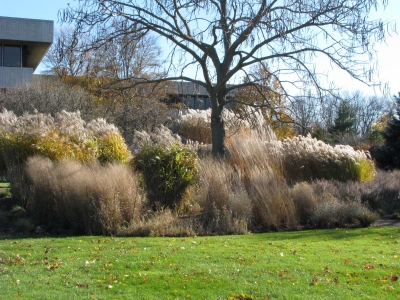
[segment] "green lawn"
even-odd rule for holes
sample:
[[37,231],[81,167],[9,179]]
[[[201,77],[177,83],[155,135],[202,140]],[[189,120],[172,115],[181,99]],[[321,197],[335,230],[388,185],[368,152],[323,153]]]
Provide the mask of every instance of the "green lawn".
[[34,238],[0,237],[0,299],[116,299],[226,299],[235,294],[243,294],[259,299],[400,299],[400,282],[396,275],[400,275],[400,228],[375,227],[364,229],[346,229],[306,231],[191,238],[144,238],[78,237],[42,237]]

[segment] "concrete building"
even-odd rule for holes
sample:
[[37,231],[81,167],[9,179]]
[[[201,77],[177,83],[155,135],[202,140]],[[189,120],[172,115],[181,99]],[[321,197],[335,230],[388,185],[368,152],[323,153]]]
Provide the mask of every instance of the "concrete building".
[[[206,88],[198,84],[191,82],[175,82],[169,84],[169,92],[170,90],[169,100],[170,102],[179,103],[183,103],[185,107],[193,109],[209,109],[211,106],[211,100]],[[234,97],[234,93],[230,92],[227,96],[229,98]],[[226,107],[229,109],[232,108],[232,104],[228,104]]]
[[51,45],[53,41],[53,30],[54,26],[53,21],[4,17],[0,17],[0,89],[4,89],[20,84],[32,81],[33,73]]

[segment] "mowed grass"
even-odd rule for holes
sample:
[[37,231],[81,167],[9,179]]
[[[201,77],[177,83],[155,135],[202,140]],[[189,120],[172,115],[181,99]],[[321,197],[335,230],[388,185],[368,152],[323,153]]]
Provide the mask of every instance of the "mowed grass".
[[400,299],[400,280],[396,280],[400,272],[400,228],[386,227],[372,227],[364,229],[349,229],[283,232],[229,236],[173,238],[141,238],[133,237],[123,238],[87,236],[81,237],[50,237],[26,238],[0,237],[0,299],[215,299],[227,299],[235,294],[242,294],[260,299]]

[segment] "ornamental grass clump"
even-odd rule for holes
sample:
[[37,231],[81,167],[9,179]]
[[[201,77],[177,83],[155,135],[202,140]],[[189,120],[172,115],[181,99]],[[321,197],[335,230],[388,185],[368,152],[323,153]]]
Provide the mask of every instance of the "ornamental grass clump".
[[288,182],[293,183],[305,181],[309,182],[316,179],[321,179],[345,181],[351,180],[354,181],[369,181],[373,179],[375,174],[375,165],[365,152],[355,150],[349,146],[341,145],[337,145],[333,147],[310,137],[299,136],[292,139],[286,139],[282,141],[273,141],[266,144],[266,149],[278,156],[282,159],[285,176]]
[[227,142],[229,153],[229,157],[228,161],[237,172],[250,200],[250,206],[252,210],[252,217],[251,224],[252,228],[265,230],[266,229],[278,230],[283,229],[293,229],[298,227],[298,218],[295,206],[289,192],[289,187],[285,181],[283,175],[282,163],[280,157],[271,152],[266,152],[266,142],[276,140],[273,134],[268,131],[258,132],[253,130],[240,133],[231,137]]
[[375,180],[356,187],[360,190],[362,202],[366,203],[370,208],[378,212],[382,215],[389,215],[395,218],[400,219],[400,170],[396,170],[388,172],[382,171],[378,171]]
[[180,118],[175,119],[175,121],[172,125],[172,131],[175,132],[186,139],[206,144],[211,144],[212,140],[211,126],[208,116],[203,113],[193,113],[185,115],[181,111],[178,115]]
[[372,224],[379,216],[367,206],[362,200],[363,190],[362,186],[370,183],[346,182],[322,180],[318,180],[311,183],[302,182],[293,186],[291,190],[291,194],[300,218],[301,225],[310,226],[314,228],[326,228],[356,226],[366,227]]
[[161,145],[169,147],[175,144],[181,144],[181,138],[178,134],[174,134],[171,130],[166,127],[162,125],[159,127],[155,128],[155,130],[151,132],[147,132],[143,130],[141,131],[135,131],[133,141],[130,148],[133,153],[139,152],[138,151],[143,148],[152,146]]
[[133,222],[138,222],[141,216],[142,200],[136,177],[125,164],[113,164],[101,165],[98,161],[90,164],[84,164],[71,160],[65,160],[57,162],[38,156],[28,158],[25,168],[30,186],[28,211],[32,216],[36,224],[44,226],[48,232],[58,233],[69,232],[79,234],[116,235],[122,227],[127,227]]
[[116,128],[102,120],[96,120],[86,124],[81,118],[79,112],[68,112],[64,111],[57,113],[54,117],[37,112],[17,117],[14,113],[4,110],[0,115],[0,156],[1,164],[5,169],[10,184],[13,197],[22,206],[26,206],[26,185],[23,172],[23,165],[30,156],[39,155],[55,161],[70,159],[85,163],[97,160],[103,163],[108,162],[127,162],[130,154],[121,136]]
[[199,207],[194,207],[192,213],[201,212],[200,219],[200,224],[203,232],[210,233],[231,234],[246,233],[251,220],[252,210],[252,205],[244,185],[238,172],[227,162],[209,157],[200,160],[199,165],[199,175],[195,186],[190,189],[193,206],[197,205]]
[[296,207],[297,217],[299,220],[300,224],[307,224],[310,217],[312,213],[318,202],[318,198],[313,189],[311,185],[305,182],[294,185],[290,191],[290,196],[293,200],[294,206]]
[[146,190],[148,199],[153,209],[162,208],[179,209],[183,203],[184,195],[188,187],[195,182],[198,171],[198,161],[196,153],[189,150],[180,144],[175,144],[169,147],[164,145],[146,146],[140,149],[133,159],[132,164],[135,170],[141,172]]

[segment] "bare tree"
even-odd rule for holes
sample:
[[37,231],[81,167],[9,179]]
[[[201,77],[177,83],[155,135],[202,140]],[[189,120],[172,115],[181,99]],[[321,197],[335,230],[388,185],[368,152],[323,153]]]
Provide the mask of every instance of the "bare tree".
[[[92,68],[88,72],[90,76],[98,76],[119,79],[128,79],[138,77],[148,77],[154,75],[160,67],[160,55],[161,51],[154,36],[153,36],[135,24],[129,24],[125,19],[117,18],[112,20],[108,27],[102,28],[93,33],[92,37],[88,43],[80,51],[83,53],[90,53],[92,58]],[[113,34],[118,31],[118,35]]]
[[297,130],[299,134],[305,136],[311,132],[315,129],[320,126],[319,114],[321,111],[319,107],[320,101],[316,101],[309,90],[303,95],[299,95],[295,97],[292,101],[291,109],[290,110],[293,116],[294,122],[296,125]]
[[[140,30],[130,28],[123,20],[113,20],[111,26],[89,34],[79,34],[70,26],[61,28],[55,35],[55,41],[45,56],[44,62],[48,69],[45,73],[57,75],[61,77],[72,76],[104,77],[118,79],[124,79],[148,75],[154,73],[154,68],[158,68],[160,64],[160,49],[155,38]],[[115,31],[121,32],[120,35],[109,38]]]
[[293,121],[290,115],[289,103],[285,97],[279,81],[268,70],[267,66],[266,66],[261,63],[252,66],[245,76],[244,81],[245,83],[249,81],[258,83],[255,85],[245,85],[236,89],[233,95],[234,99],[241,102],[245,102],[247,104],[238,104],[233,107],[234,111],[239,114],[242,118],[246,118],[249,110],[245,107],[249,105],[259,106],[259,109],[264,117],[266,122],[274,132],[278,139],[293,137],[295,133],[293,129]]
[[[129,28],[150,31],[168,41],[170,53],[166,57],[170,59],[169,76],[151,81],[172,80],[187,80],[206,87],[211,99],[212,117],[212,139],[214,155],[224,155],[225,147],[225,133],[222,112],[225,106],[235,100],[226,96],[236,87],[227,84],[253,65],[262,62],[267,65],[270,72],[285,88],[286,97],[292,96],[287,84],[299,89],[305,84],[318,92],[330,89],[320,84],[318,74],[313,63],[313,58],[324,56],[334,65],[346,71],[352,76],[365,82],[371,74],[370,61],[374,61],[374,44],[384,39],[386,30],[383,21],[370,21],[369,13],[380,5],[385,6],[388,0],[194,0],[79,0],[77,6],[68,8],[61,13],[62,20],[75,23],[76,33],[85,34],[91,31],[109,27],[114,20],[124,20]],[[121,35],[122,31],[116,28],[107,38],[112,39]],[[250,81],[238,85],[253,85],[258,83]]]
[[78,50],[85,47],[88,38],[81,35],[78,40],[76,33],[72,27],[64,27],[55,33],[55,41],[47,53],[44,59],[44,63],[48,69],[45,73],[60,76],[77,76],[85,74],[89,68],[91,60],[89,53],[83,53]]
[[389,99],[383,98],[375,96],[369,96],[363,95],[360,91],[356,91],[352,93],[344,93],[340,98],[346,99],[352,107],[352,108],[356,113],[356,132],[362,137],[366,137],[369,133],[373,124],[383,115],[390,113],[391,103]]

